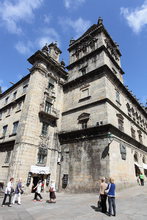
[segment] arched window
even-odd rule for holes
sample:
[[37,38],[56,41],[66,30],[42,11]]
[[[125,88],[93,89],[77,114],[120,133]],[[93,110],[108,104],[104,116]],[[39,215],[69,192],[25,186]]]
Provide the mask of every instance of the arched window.
[[134,161],[137,162],[138,162],[138,154],[139,153],[135,152],[134,157]]
[[87,127],[87,125],[90,115],[89,113],[82,113],[78,118],[78,123],[81,124],[82,129],[86,129]]

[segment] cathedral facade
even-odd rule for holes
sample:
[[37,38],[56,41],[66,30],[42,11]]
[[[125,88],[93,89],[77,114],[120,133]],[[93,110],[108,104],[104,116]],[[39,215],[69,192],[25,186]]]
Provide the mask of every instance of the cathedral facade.
[[61,53],[55,42],[45,46],[30,57],[28,60],[32,65],[30,73],[0,95],[0,187],[2,188],[9,178],[13,176],[16,180],[21,177],[26,188],[26,192],[32,192],[32,186],[36,185],[39,179],[44,180],[44,185],[47,190],[50,180],[55,180],[58,191],[81,192],[88,192],[95,191],[100,177],[104,176],[114,178],[118,188],[136,184],[136,178],[142,171],[147,177],[147,111],[145,107],[140,105],[138,101],[123,83],[123,71],[121,67],[120,60],[121,54],[118,46],[113,40],[105,28],[100,17],[98,22],[90,27],[81,37],[76,40],[71,40],[68,50],[70,57],[70,61],[66,71],[64,62],[58,60]]

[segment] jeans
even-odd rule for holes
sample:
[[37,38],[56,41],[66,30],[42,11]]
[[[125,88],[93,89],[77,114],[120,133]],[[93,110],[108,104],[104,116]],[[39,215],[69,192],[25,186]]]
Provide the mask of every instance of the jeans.
[[15,203],[16,198],[18,198],[18,204],[21,204],[21,193],[17,193],[19,194],[15,194],[13,198],[12,204],[16,204]]
[[109,212],[109,215],[112,215],[112,208],[113,210],[113,214],[116,215],[116,208],[115,201],[115,197],[110,197],[108,196]]
[[11,203],[11,194],[5,194],[4,197],[2,204],[3,205],[5,205],[6,200],[7,196],[9,197],[9,201],[8,205],[12,204]]

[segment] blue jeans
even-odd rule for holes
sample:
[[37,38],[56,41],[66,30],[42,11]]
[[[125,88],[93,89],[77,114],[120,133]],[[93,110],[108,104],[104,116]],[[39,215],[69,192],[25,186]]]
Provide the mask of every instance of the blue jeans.
[[110,197],[108,196],[109,212],[109,215],[112,215],[112,208],[113,210],[113,214],[116,215],[116,208],[115,201],[115,197]]

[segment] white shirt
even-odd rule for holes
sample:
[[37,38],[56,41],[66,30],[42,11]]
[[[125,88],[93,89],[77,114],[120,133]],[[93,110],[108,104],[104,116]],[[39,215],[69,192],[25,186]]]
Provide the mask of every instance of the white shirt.
[[11,193],[12,183],[11,181],[7,183],[7,186],[5,190],[5,194],[10,194]]
[[39,193],[41,193],[41,189],[42,183],[39,183],[37,186],[37,191],[36,189],[37,193],[41,194]]

